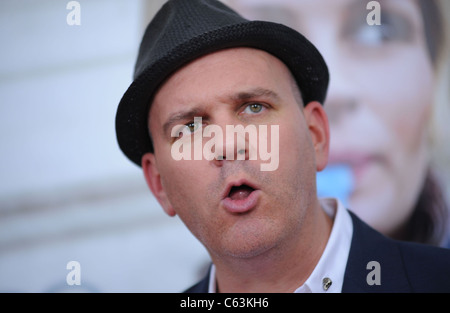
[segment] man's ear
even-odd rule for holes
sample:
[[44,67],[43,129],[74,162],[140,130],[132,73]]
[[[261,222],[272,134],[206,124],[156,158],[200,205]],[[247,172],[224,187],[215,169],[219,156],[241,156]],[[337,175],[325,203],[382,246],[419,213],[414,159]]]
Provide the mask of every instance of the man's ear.
[[158,201],[168,215],[174,217],[176,213],[171,204],[169,200],[161,182],[161,177],[157,165],[154,153],[147,153],[143,155],[141,160],[141,164],[147,184],[151,191]]
[[316,155],[316,170],[319,171],[323,170],[326,166],[328,161],[329,147],[330,136],[329,133],[329,126],[327,114],[320,103],[316,101],[312,101],[305,106],[303,110],[308,129],[309,129],[311,136]]

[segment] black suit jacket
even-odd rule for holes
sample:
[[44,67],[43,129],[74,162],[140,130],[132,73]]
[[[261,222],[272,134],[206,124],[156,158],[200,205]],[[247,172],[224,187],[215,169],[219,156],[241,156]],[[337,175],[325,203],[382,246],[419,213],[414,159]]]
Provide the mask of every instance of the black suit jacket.
[[[342,292],[352,293],[369,292],[382,292],[386,293],[395,292],[407,293],[412,292],[443,292],[450,293],[450,250],[421,244],[404,242],[389,239],[373,229],[350,212],[354,227],[352,241],[343,282]],[[205,278],[184,292],[191,293],[208,293],[209,271]],[[370,285],[367,278],[372,279],[371,273],[374,268],[366,266],[373,260],[379,263],[379,285],[375,284]]]

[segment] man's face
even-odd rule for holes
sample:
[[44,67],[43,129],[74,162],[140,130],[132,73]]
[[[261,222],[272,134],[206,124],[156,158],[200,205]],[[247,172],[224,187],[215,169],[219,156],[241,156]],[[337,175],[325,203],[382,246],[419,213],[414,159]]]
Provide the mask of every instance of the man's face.
[[[317,198],[315,186],[315,172],[325,167],[328,150],[328,125],[320,104],[312,102],[305,107],[294,93],[293,80],[288,69],[280,60],[263,51],[247,48],[236,48],[217,52],[198,59],[179,70],[166,81],[156,94],[149,115],[150,129],[154,145],[154,154],[145,154],[142,160],[143,170],[151,190],[169,215],[178,215],[190,230],[205,246],[212,255],[245,258],[259,255],[307,231],[308,212]],[[219,159],[207,160],[204,156],[199,160],[174,160],[171,147],[180,139],[190,143],[200,126],[192,124],[195,117],[202,117],[203,129],[209,125],[216,125],[223,129],[223,135],[227,125],[257,126],[268,125],[267,146],[279,149],[279,165],[275,171],[261,171],[261,164],[267,162],[260,159],[254,160]],[[215,138],[216,150],[220,147],[225,155],[231,150],[236,157],[237,148],[224,134],[223,138]],[[180,125],[187,125],[186,129],[194,133],[185,132],[181,138],[171,137],[171,131]],[[279,126],[279,143],[270,144],[275,138],[270,132],[272,124]],[[203,138],[203,145],[211,139]]]

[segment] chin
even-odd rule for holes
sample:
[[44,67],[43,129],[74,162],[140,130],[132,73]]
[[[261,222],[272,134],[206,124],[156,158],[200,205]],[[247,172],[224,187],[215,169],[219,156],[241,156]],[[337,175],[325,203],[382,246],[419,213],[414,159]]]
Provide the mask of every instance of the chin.
[[259,243],[261,244],[251,246],[247,244],[248,245],[237,246],[231,247],[224,249],[224,254],[235,259],[241,259],[243,260],[248,259],[252,259],[263,256],[264,255],[270,250],[272,246],[268,244],[263,244]]
[[261,225],[260,220],[258,223],[254,223],[245,227],[240,226],[239,229],[230,229],[229,235],[223,237],[222,245],[224,254],[225,254],[234,258],[247,259],[258,257],[264,255],[277,246],[280,236],[276,236],[277,232],[266,225]]

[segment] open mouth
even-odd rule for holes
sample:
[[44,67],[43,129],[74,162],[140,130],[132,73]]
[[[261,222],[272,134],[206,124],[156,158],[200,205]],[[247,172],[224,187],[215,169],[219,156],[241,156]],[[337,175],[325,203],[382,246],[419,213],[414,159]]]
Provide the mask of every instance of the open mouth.
[[247,198],[255,189],[245,184],[238,186],[233,186],[230,191],[228,195],[228,197],[232,200],[243,200]]
[[253,209],[257,205],[260,193],[261,191],[252,186],[247,182],[242,180],[232,184],[228,186],[227,191],[224,195],[222,202],[223,207],[230,213],[245,213]]

